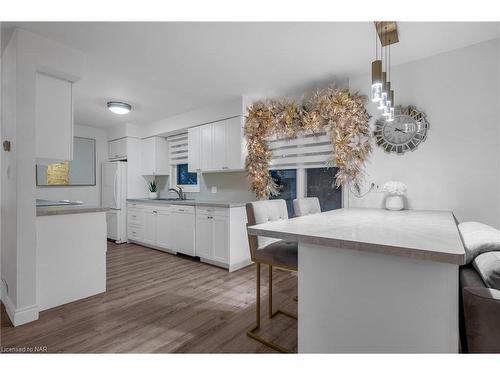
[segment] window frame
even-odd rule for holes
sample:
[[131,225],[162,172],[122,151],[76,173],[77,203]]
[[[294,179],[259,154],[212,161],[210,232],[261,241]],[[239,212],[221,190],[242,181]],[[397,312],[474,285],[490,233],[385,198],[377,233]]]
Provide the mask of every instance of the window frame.
[[195,172],[197,173],[197,184],[195,185],[181,185],[177,183],[177,175],[178,165],[186,164],[188,163],[181,163],[179,164],[171,165],[170,184],[170,188],[176,188],[180,187],[184,192],[193,193],[199,193],[200,191],[200,179],[201,175],[199,171]]

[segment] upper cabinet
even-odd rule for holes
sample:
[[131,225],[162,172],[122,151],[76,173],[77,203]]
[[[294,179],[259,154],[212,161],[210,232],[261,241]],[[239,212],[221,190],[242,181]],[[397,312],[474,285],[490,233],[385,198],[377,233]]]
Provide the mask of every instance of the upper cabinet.
[[165,137],[150,137],[142,140],[142,175],[169,175],[169,160],[168,143]]
[[109,141],[108,144],[108,156],[109,160],[123,160],[127,159],[128,143],[128,138],[122,138],[117,140]]
[[36,155],[38,163],[43,164],[61,161],[68,161],[73,159],[73,109],[72,82],[40,73],[36,73],[35,117],[36,145]]
[[188,165],[191,172],[199,171],[204,172],[239,171],[244,169],[246,147],[244,139],[243,128],[243,117],[236,117],[189,129],[188,134]]

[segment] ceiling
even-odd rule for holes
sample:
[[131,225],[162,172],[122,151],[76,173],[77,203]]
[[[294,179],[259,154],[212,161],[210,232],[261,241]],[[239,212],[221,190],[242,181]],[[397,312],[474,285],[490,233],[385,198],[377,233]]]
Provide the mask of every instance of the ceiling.
[[[278,95],[296,93],[308,88],[325,85],[335,77],[346,77],[368,73],[374,53],[375,33],[372,22],[291,23],[177,23],[167,22],[129,23],[96,22],[3,23],[4,35],[15,25],[80,50],[86,55],[84,78],[75,84],[75,123],[104,127],[127,123],[144,124],[190,110],[241,95]],[[400,42],[391,48],[391,59],[395,65],[495,38],[500,37],[500,23],[448,22],[430,23],[400,22],[399,27]],[[111,99],[126,101],[133,106],[133,111],[125,116],[118,116],[106,110],[105,103]]]

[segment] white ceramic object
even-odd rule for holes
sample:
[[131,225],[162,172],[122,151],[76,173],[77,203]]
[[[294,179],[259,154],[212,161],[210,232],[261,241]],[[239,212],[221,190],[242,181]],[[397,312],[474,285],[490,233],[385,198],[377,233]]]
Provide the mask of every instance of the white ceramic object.
[[158,199],[159,195],[159,192],[149,192],[149,198],[152,199]]
[[396,211],[404,209],[404,205],[403,196],[401,195],[388,195],[385,202],[385,206],[387,210]]

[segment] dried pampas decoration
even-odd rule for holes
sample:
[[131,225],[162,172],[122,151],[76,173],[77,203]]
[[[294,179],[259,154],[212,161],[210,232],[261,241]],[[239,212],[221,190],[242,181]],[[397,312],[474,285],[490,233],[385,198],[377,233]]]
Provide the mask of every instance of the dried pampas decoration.
[[338,168],[336,176],[336,186],[352,184],[356,187],[362,179],[364,163],[371,152],[371,145],[369,141],[369,116],[365,108],[366,97],[357,93],[352,94],[346,89],[330,87],[323,90],[317,91],[300,106],[293,99],[272,100],[264,102],[256,102],[249,107],[245,125],[248,153],[246,164],[252,190],[258,198],[267,198],[271,195],[278,194],[278,187],[269,174],[269,164],[273,155],[267,145],[267,138],[274,136],[280,138],[295,138],[299,134],[304,132],[315,133],[326,131],[330,136],[334,152],[332,159],[329,164]]

